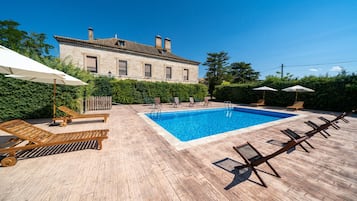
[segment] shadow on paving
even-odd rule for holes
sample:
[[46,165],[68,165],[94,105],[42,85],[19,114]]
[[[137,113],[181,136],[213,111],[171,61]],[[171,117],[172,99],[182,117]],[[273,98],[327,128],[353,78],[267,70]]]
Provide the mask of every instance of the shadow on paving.
[[[20,151],[16,153],[18,161],[19,160],[23,160],[29,158],[33,158],[52,155],[82,150],[89,149],[96,149],[98,148],[98,144],[96,140],[92,140],[94,141],[79,142],[67,144],[62,144],[58,145],[50,146],[35,148],[31,150]],[[0,160],[5,157],[6,157],[6,154],[2,156],[0,156]]]
[[223,189],[228,190],[233,187],[244,181],[248,180],[252,182],[260,185],[260,184],[254,181],[249,179],[250,176],[252,172],[251,168],[235,169],[236,166],[240,166],[245,165],[241,163],[229,158],[226,158],[213,163],[212,164],[234,175],[234,177],[231,183],[227,185],[227,186]]

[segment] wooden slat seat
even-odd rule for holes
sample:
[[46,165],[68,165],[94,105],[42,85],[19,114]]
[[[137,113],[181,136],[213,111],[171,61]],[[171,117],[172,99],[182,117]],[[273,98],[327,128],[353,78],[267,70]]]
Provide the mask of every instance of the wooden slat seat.
[[265,100],[264,99],[260,99],[255,103],[250,103],[250,106],[264,106],[265,104]]
[[305,108],[302,106],[304,105],[304,101],[295,101],[293,105],[289,106],[287,106],[287,109],[295,109],[296,110]]
[[65,126],[74,119],[92,118],[103,118],[103,121],[106,122],[109,116],[109,114],[108,113],[92,114],[81,114],[65,106],[61,106],[57,108],[66,114],[66,116],[65,117],[61,117],[53,118],[53,120],[62,120],[62,126]]
[[16,152],[19,151],[34,149],[34,148],[50,146],[62,144],[68,144],[78,142],[97,141],[99,151],[102,147],[102,140],[107,139],[107,134],[109,131],[108,129],[98,130],[91,130],[85,131],[55,134],[35,126],[22,120],[17,119],[6,122],[0,124],[0,129],[4,131],[17,137],[21,141],[29,141],[26,145],[13,146],[4,148],[0,148],[0,153],[4,153],[9,156],[1,161],[2,166],[11,166],[16,164]]

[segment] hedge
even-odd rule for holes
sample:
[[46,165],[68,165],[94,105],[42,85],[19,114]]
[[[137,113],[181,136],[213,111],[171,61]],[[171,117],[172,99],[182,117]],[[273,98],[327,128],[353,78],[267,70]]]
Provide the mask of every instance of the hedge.
[[179,97],[180,101],[189,101],[190,96],[194,97],[196,101],[202,101],[207,94],[207,86],[200,84],[182,84],[178,83],[156,82],[150,82],[131,80],[111,80],[112,96],[113,101],[117,103],[126,104],[144,104],[153,103],[154,97],[160,97],[161,102],[165,103],[172,102],[174,97]]
[[280,90],[276,92],[267,91],[265,97],[266,105],[285,107],[292,104],[295,99],[295,93],[281,91],[281,89],[289,87],[298,84],[315,90],[314,93],[298,93],[298,99],[305,102],[304,107],[308,109],[312,109],[332,111],[350,111],[357,108],[357,75],[352,74],[352,75],[332,77],[331,78],[325,77],[307,77],[299,80],[285,81],[278,80],[272,81],[271,80],[247,84],[241,84],[221,86],[217,86],[215,89],[214,95],[219,101],[229,100],[233,102],[246,104],[257,101],[258,99],[262,98],[262,91],[254,91],[253,88],[263,86],[267,86]]
[[[48,117],[52,117],[53,109],[53,84],[44,84],[27,81],[24,81],[11,78],[7,78],[0,74],[0,120],[4,121],[17,118],[24,119],[35,118]],[[78,87],[67,86],[57,85],[56,89],[57,93],[56,100],[57,105],[67,105],[72,108],[77,108],[78,106],[76,99],[80,98],[78,95]]]
[[[17,118],[23,119],[52,117],[53,113],[53,84],[46,84],[20,80],[11,78],[6,78],[4,75],[0,74],[0,121],[4,121]],[[93,91],[93,87],[95,78],[91,74],[76,67],[71,64],[65,64],[56,58],[47,58],[33,57],[31,58],[50,67],[57,69],[80,79],[85,82],[90,83],[86,86],[72,86],[56,85],[56,106],[65,105],[78,111],[80,110],[82,106],[79,101],[85,96],[90,96]],[[57,111],[57,116],[62,115],[60,111]]]
[[[112,96],[112,100],[117,103],[125,104],[144,103],[152,103],[155,97],[160,97],[162,102],[172,102],[173,96],[178,96],[181,101],[188,101],[191,95],[198,101],[202,101],[207,94],[207,86],[199,84],[175,84],[164,82],[149,82],[130,80],[117,80],[113,78],[103,77],[87,78],[77,74],[77,77],[83,77],[79,79],[89,82],[89,85],[80,87],[72,86],[57,85],[56,102],[56,106],[65,105],[80,112],[82,106],[80,101],[83,97],[94,96]],[[53,109],[53,84],[44,84],[10,78],[6,78],[5,76],[0,74],[0,121],[4,121],[18,118],[22,119],[39,118],[45,118],[52,117]],[[57,116],[62,115],[57,109]],[[61,70],[71,71],[66,68]]]

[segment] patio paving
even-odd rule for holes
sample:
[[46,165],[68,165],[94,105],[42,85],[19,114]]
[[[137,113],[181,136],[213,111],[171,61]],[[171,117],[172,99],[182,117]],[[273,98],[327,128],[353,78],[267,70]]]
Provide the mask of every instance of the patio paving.
[[[76,120],[66,127],[48,127],[49,119],[38,119],[29,121],[44,129],[57,133],[95,129],[110,129],[109,138],[103,141],[103,150],[87,149],[50,155],[45,153],[23,156],[14,167],[0,167],[0,200],[8,201],[31,200],[182,200],[328,200],[357,200],[357,117],[347,117],[349,123],[339,122],[341,129],[329,128],[328,132],[331,136],[327,139],[320,135],[313,136],[309,141],[316,149],[305,146],[310,152],[309,154],[299,147],[294,151],[288,154],[282,154],[269,161],[281,176],[281,179],[266,173],[272,172],[267,165],[258,166],[259,173],[268,186],[267,188],[260,186],[258,178],[248,169],[239,172],[233,171],[233,166],[244,162],[232,147],[250,141],[264,156],[280,148],[279,143],[290,139],[279,131],[288,128],[301,132],[311,130],[303,121],[311,120],[317,123],[324,123],[316,117],[323,116],[331,120],[336,113],[304,110],[295,112],[306,116],[279,124],[273,124],[262,129],[249,130],[204,143],[196,144],[178,149],[160,135],[138,113],[151,111],[151,105],[116,105],[109,111],[98,111],[98,113],[109,112],[110,116],[107,123],[94,120]],[[188,108],[188,103],[182,103],[178,108],[165,104],[162,110],[192,109],[205,108],[200,105]],[[223,103],[211,103],[210,107],[224,107]],[[273,108],[274,110],[286,111],[282,108]]]

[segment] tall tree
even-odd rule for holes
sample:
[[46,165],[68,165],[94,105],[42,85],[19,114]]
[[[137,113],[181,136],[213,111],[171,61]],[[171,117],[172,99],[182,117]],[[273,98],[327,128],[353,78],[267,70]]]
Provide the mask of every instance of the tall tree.
[[208,55],[206,61],[202,64],[208,67],[206,75],[206,78],[208,82],[208,90],[211,97],[215,88],[215,86],[221,84],[224,78],[227,69],[229,57],[227,52],[222,51],[218,53],[210,53],[206,54]]
[[1,21],[0,19],[0,44],[11,49],[16,51],[23,52],[24,48],[22,45],[23,40],[26,38],[28,32],[22,31],[18,29],[19,23],[16,22],[11,20],[7,20]]
[[45,43],[46,35],[42,33],[29,33],[18,28],[20,24],[14,21],[10,20],[6,20],[2,21],[0,19],[0,44],[6,47],[21,53],[27,54],[28,56],[35,57],[49,57],[49,52],[54,46]]
[[259,77],[260,73],[256,71],[253,70],[250,63],[240,62],[235,62],[230,65],[231,71],[231,73],[233,77],[233,82],[236,83],[243,83],[253,81],[257,81]]
[[46,43],[45,44],[46,36],[46,35],[42,33],[32,33],[28,35],[27,35],[23,42],[25,48],[24,52],[30,55],[33,54],[37,56],[43,56],[48,57],[50,52],[49,53],[50,49],[53,49],[53,46]]

